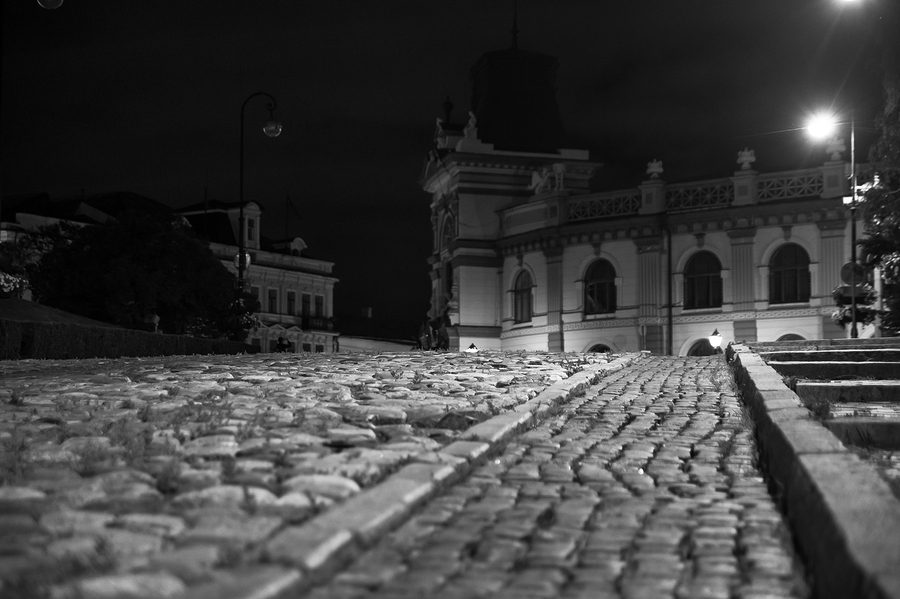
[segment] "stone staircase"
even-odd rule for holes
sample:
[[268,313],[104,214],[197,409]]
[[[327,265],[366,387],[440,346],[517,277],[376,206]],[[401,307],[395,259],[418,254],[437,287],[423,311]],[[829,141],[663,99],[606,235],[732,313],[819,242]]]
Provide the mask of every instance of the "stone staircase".
[[900,339],[881,338],[860,340],[850,339],[754,343],[749,346],[784,378],[808,408],[821,418],[824,425],[847,445],[893,450],[900,449]]

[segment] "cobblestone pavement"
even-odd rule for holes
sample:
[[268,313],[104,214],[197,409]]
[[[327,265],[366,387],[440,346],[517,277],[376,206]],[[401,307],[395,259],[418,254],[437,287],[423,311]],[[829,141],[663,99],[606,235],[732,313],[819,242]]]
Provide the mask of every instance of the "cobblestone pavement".
[[311,599],[435,597],[440,598],[570,598],[583,597],[753,599],[809,596],[803,572],[794,555],[789,532],[755,464],[756,451],[751,426],[734,392],[731,376],[721,359],[653,357],[608,376],[553,417],[513,439],[502,452],[434,500],[327,582],[303,595]]
[[548,387],[584,367],[609,362],[609,357],[594,354],[498,353],[460,354],[421,352],[400,354],[201,356],[108,360],[0,361],[0,595],[70,597],[177,597],[259,560],[258,549],[279,530],[312,519],[378,483],[407,462],[428,459],[472,425],[521,406]]

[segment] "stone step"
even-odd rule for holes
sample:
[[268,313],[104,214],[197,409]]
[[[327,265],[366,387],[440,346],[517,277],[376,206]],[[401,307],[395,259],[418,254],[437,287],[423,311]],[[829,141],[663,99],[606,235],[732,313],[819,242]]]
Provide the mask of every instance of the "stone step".
[[806,340],[784,341],[752,342],[745,344],[757,353],[782,350],[787,351],[803,351],[837,349],[855,349],[900,348],[900,338],[883,338],[845,339]]
[[801,361],[823,361],[878,362],[897,362],[898,374],[900,376],[900,348],[878,348],[872,349],[853,348],[849,349],[826,349],[814,350],[768,351],[760,352],[760,356],[768,362]]
[[768,364],[783,376],[790,376],[818,380],[831,380],[836,378],[849,379],[871,379],[890,380],[897,379],[900,374],[900,362],[854,361],[772,361]]
[[824,420],[823,424],[845,444],[863,447],[891,450],[900,450],[900,417],[894,418],[855,416],[841,417]]
[[797,381],[795,392],[806,403],[816,403],[824,401],[829,403],[840,402],[896,402],[900,405],[900,380],[833,380],[831,381]]

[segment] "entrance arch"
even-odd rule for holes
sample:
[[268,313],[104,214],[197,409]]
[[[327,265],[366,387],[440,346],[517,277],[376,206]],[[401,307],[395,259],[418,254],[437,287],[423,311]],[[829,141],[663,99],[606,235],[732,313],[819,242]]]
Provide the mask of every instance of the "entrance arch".
[[708,356],[716,353],[708,339],[704,338],[697,341],[693,344],[691,346],[687,353],[688,356]]
[[589,348],[587,353],[611,353],[612,349],[607,345],[600,343],[602,344],[595,344]]
[[790,333],[781,336],[775,341],[794,341],[805,340],[805,338],[797,334]]

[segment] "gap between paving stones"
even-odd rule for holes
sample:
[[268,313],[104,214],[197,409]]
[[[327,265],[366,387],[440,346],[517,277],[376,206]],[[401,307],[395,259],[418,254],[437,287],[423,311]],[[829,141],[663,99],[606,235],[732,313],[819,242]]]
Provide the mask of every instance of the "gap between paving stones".
[[741,394],[751,410],[756,426],[760,459],[780,497],[786,514],[814,581],[816,596],[823,598],[900,599],[900,503],[872,465],[862,460],[841,443],[835,435],[815,419],[796,394],[788,389],[781,376],[758,355],[743,345],[735,345],[729,354]]
[[[433,455],[433,461],[410,463],[375,486],[365,490],[306,523],[284,529],[268,542],[263,551],[264,559],[288,567],[280,575],[291,580],[288,586],[272,585],[268,590],[254,589],[248,594],[236,594],[229,589],[230,597],[246,599],[263,599],[279,597],[328,578],[339,568],[390,530],[402,523],[415,509],[448,485],[460,479],[489,456],[500,449],[511,437],[551,415],[561,404],[579,395],[606,375],[619,370],[649,355],[643,352],[639,354],[626,354],[604,365],[592,365],[566,379],[553,384],[533,398],[508,413],[497,415],[470,428],[455,441]],[[213,596],[213,589],[197,589],[189,598]]]

